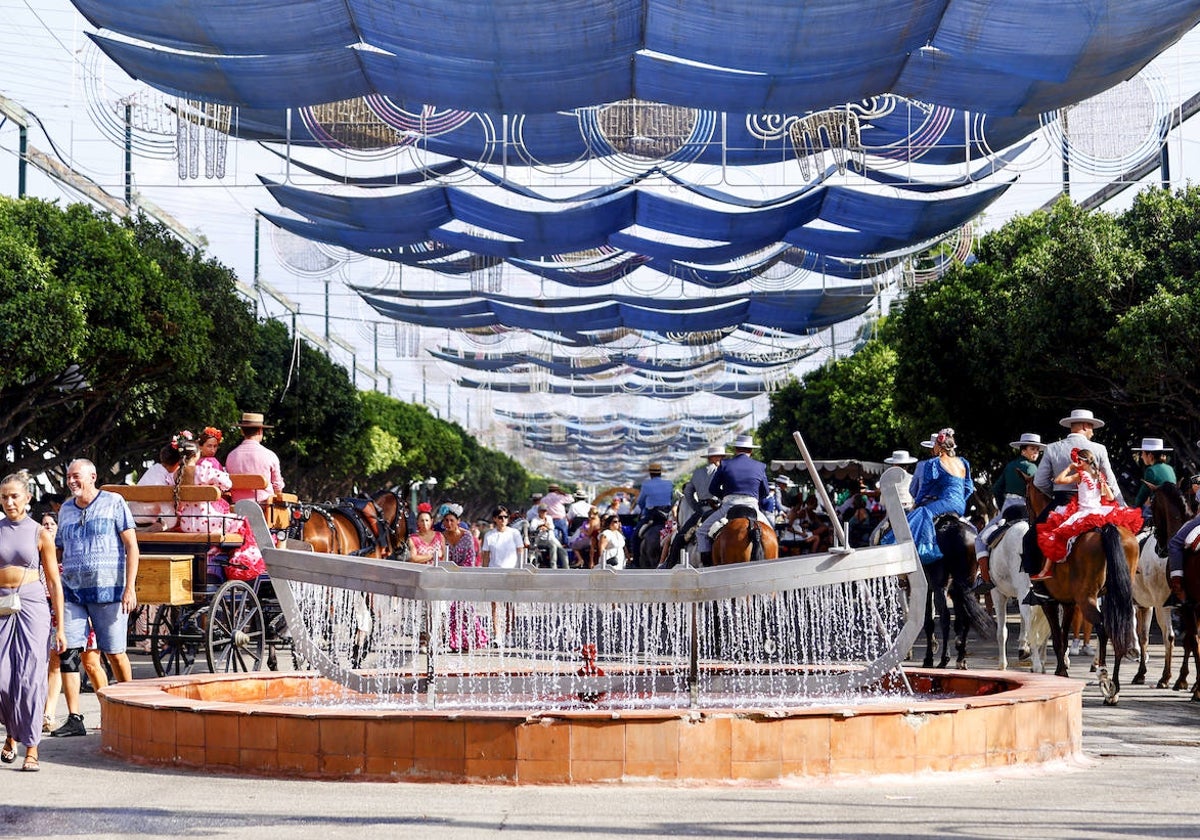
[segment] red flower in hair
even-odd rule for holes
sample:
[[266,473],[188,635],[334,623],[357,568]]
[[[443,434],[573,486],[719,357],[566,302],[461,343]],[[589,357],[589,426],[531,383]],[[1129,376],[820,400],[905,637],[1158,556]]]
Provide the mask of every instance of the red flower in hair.
[[426,502],[422,502],[418,504],[417,511],[418,514],[423,513],[432,513],[432,507],[430,503]]
[[1079,448],[1072,448],[1070,454],[1070,459],[1073,464],[1080,464],[1079,452]]
[[201,437],[204,438],[213,437],[219,445],[223,439],[223,432],[217,428],[209,426],[204,428]]

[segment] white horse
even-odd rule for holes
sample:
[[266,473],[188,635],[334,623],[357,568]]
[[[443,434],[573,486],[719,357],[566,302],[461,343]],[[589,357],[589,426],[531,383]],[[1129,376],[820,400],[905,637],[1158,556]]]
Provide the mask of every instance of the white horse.
[[[1163,606],[1170,593],[1167,575],[1167,559],[1158,555],[1156,538],[1152,533],[1143,545],[1132,584],[1136,621],[1136,630],[1139,647],[1139,668],[1132,680],[1132,684],[1144,684],[1147,671],[1147,653],[1151,613],[1155,618],[1163,639],[1164,653],[1164,667],[1156,687],[1162,689],[1171,685],[1171,678],[1174,638],[1171,628],[1171,608]],[[1178,690],[1186,687],[1186,680],[1183,685],[1174,686]]]
[[1049,625],[1042,611],[1023,602],[1031,587],[1029,575],[1021,569],[1022,544],[1029,527],[1027,521],[1017,521],[1009,527],[990,553],[989,572],[994,587],[990,592],[997,625],[998,667],[1003,670],[1008,668],[1006,648],[1008,634],[1006,613],[1010,599],[1015,599],[1020,614],[1021,626],[1018,642],[1018,656],[1020,660],[1031,659],[1033,673],[1044,673],[1046,644],[1049,638]]

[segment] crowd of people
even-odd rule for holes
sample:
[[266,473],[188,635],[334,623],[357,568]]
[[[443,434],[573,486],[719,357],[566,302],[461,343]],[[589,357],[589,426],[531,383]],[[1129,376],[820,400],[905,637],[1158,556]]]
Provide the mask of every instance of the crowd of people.
[[[137,606],[138,532],[240,533],[244,540],[210,575],[256,577],[265,567],[252,530],[229,506],[241,497],[264,502],[285,487],[278,458],[262,441],[267,426],[261,414],[245,413],[238,424],[244,439],[220,462],[217,455],[224,433],[212,427],[174,435],[137,483],[175,488],[173,501],[131,503],[98,487],[96,466],[82,458],[71,463],[65,475],[70,494],[56,514],[34,515],[32,478],[22,471],[0,481],[0,720],[6,731],[0,762],[11,763],[24,746],[24,771],[39,770],[38,745],[43,734],[64,737],[87,734],[79,700],[82,670],[97,689],[107,682],[102,656],[118,681],[132,678],[126,650],[126,618]],[[828,512],[815,492],[804,492],[783,474],[770,479],[750,435],[739,435],[727,449],[713,445],[678,492],[654,462],[636,494],[617,491],[590,501],[582,487],[569,494],[553,482],[523,512],[496,505],[489,520],[465,521],[461,504],[419,505],[406,548],[409,562],[514,568],[526,562],[561,569],[629,566],[647,525],[663,522],[657,566],[666,566],[695,538],[702,566],[711,561],[712,531],[734,505],[748,505],[776,529],[785,555],[828,551],[837,517],[851,547],[866,546],[886,516],[877,492],[862,482],[837,494]],[[1026,539],[1025,563],[1033,581],[1048,579],[1068,556],[1074,537],[1109,521],[1134,531],[1141,530],[1152,491],[1177,479],[1162,438],[1146,437],[1136,449],[1145,469],[1132,507],[1124,504],[1106,448],[1093,437],[1105,422],[1078,408],[1059,422],[1069,433],[1049,445],[1030,431],[1010,443],[1017,455],[1005,465],[990,488],[998,513],[978,532],[979,591],[989,588],[988,539],[1010,517],[1025,516],[1026,485],[1031,484],[1051,500]],[[943,428],[921,443],[930,456],[920,460],[899,448],[883,459],[884,464],[913,470],[905,488],[906,520],[922,563],[934,562],[940,556],[934,524],[944,514],[961,515],[975,486],[970,463],[960,455],[954,429]],[[484,647],[501,639],[512,617],[493,604],[490,624],[469,604],[451,604],[449,646],[452,651]],[[1180,530],[1169,546],[1169,573],[1175,598],[1180,596],[1184,541],[1200,527],[1199,515]],[[191,485],[217,487],[223,498],[198,502],[181,498],[180,488]],[[268,490],[235,489],[230,473],[261,475]],[[54,717],[60,690],[69,714],[59,726]],[[1200,496],[1200,480],[1190,490]]]

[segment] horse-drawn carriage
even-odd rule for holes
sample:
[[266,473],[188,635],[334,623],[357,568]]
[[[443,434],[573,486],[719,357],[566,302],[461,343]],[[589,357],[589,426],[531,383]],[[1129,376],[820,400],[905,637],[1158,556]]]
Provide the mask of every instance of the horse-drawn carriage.
[[[278,647],[290,647],[278,602],[265,574],[246,581],[225,576],[229,554],[242,545],[242,534],[227,530],[194,533],[138,530],[137,535],[140,559],[136,588],[139,606],[129,620],[128,642],[132,647],[147,643],[156,673],[161,676],[191,672],[202,660],[211,672],[252,671],[276,667]],[[213,503],[221,498],[218,487],[187,485],[177,487],[108,485],[101,488],[118,494],[130,502],[169,503]],[[267,490],[265,480],[259,475],[233,475],[234,489]],[[280,498],[266,504],[268,512],[297,500],[283,493]]]

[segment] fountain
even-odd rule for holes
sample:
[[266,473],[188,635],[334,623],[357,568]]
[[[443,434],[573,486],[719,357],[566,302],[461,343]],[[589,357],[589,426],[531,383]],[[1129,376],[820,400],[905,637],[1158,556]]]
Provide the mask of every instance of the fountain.
[[[1081,691],[1076,683],[1045,676],[999,672],[949,672],[900,668],[920,626],[926,585],[903,517],[897,515],[897,544],[728,567],[661,571],[463,569],[328,555],[282,548],[264,551],[274,587],[295,642],[295,657],[315,671],[281,674],[179,676],[113,686],[102,695],[104,749],[146,763],[217,768],[267,774],[409,780],[550,783],[645,780],[720,781],[994,767],[1077,755],[1081,740]],[[460,644],[463,623],[491,628],[491,645],[450,651],[447,640]],[[900,511],[898,487],[908,476],[895,468],[881,482],[886,508]],[[258,506],[243,502],[237,510],[250,519],[261,545],[271,544]]]

